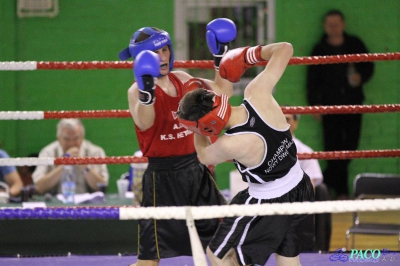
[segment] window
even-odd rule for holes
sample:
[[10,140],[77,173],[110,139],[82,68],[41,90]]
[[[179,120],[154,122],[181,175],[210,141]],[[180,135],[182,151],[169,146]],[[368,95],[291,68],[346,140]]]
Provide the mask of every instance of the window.
[[[215,0],[211,1],[181,0],[175,0],[175,13],[174,52],[176,60],[211,60],[213,58],[208,49],[205,37],[206,27],[207,23],[216,18],[225,17],[234,21],[237,27],[237,37],[231,44],[230,48],[235,48],[245,46],[251,46],[273,42],[275,38],[274,6],[275,2],[270,0]],[[246,71],[241,81],[235,84],[235,91],[240,90],[260,71],[260,67],[255,67]],[[213,73],[211,70],[199,69],[189,69],[188,71],[191,75],[206,78],[213,78]]]

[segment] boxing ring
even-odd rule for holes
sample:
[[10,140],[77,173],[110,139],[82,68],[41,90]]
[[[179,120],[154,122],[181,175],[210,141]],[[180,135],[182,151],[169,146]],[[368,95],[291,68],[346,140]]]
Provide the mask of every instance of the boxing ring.
[[[102,220],[125,221],[143,219],[185,219],[190,234],[193,257],[180,257],[161,260],[160,265],[192,265],[201,266],[209,264],[202,249],[194,224],[194,220],[225,217],[263,215],[338,213],[361,211],[378,211],[400,210],[400,198],[393,199],[378,199],[292,203],[243,206],[239,205],[191,207],[151,207],[141,208],[129,206],[91,206],[85,207],[77,206],[36,208],[4,207],[0,208],[0,221],[25,220],[29,221],[48,220],[56,221],[67,220],[77,221],[88,220]],[[0,265],[128,265],[136,261],[136,254],[84,255],[67,253],[66,256],[25,256],[16,251],[14,256],[2,256],[0,246]],[[10,111],[0,112],[0,120],[31,120],[73,118],[131,118],[128,110],[85,110],[83,111]],[[146,162],[147,158],[140,158],[133,156],[116,156],[112,157],[48,158],[18,158],[0,159],[0,166],[7,165],[19,166],[24,165],[105,164],[125,164]],[[329,253],[304,253],[300,254],[301,265],[337,265],[361,263],[371,265],[380,262],[386,265],[399,265],[400,257],[395,251],[387,251],[378,258],[362,261],[354,260],[348,250],[337,250]],[[11,71],[51,69],[89,69],[132,68],[132,62],[32,62],[0,62],[0,70]],[[379,113],[400,111],[400,104],[379,105],[339,106],[282,107],[283,113],[308,114]],[[289,65],[312,64],[330,64],[334,63],[396,60],[400,60],[400,53],[388,53],[386,54],[363,54],[336,56],[308,57],[294,57],[290,60]],[[302,153],[298,154],[299,159],[318,159],[322,160],[341,159],[399,157],[400,150],[396,149],[385,150],[341,151]],[[174,68],[213,68],[213,61],[175,61]],[[272,255],[266,265],[275,265],[275,259]],[[263,65],[268,62],[263,62],[256,65]]]

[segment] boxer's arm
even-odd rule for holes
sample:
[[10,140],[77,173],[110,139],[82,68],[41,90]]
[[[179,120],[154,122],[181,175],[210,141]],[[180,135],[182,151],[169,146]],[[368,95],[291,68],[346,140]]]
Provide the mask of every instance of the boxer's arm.
[[261,58],[264,60],[269,60],[264,70],[249,83],[245,90],[245,91],[250,91],[259,90],[263,92],[267,92],[272,95],[273,90],[275,86],[279,80],[282,76],[293,54],[293,48],[291,44],[286,42],[281,42],[267,45],[262,47],[261,52]]
[[153,125],[155,117],[155,110],[153,105],[155,100],[155,77],[159,76],[160,60],[158,55],[151,51],[141,51],[135,59],[134,69],[133,70],[136,82],[132,85],[128,91],[128,95],[129,109],[136,125],[141,130],[145,130],[149,128]]
[[220,94],[224,94],[228,96],[229,99],[233,94],[233,83],[226,79],[222,78],[219,72],[220,71],[215,71],[215,75],[214,82],[211,82],[213,91],[220,95]]
[[140,130],[145,130],[149,128],[153,125],[155,117],[155,110],[154,105],[143,105],[139,100],[139,89],[136,82],[128,89],[128,97],[129,109],[135,124]]
[[198,158],[201,163],[207,165],[214,164],[218,164],[226,161],[234,157],[228,158],[231,157],[227,154],[225,154],[225,150],[223,150],[221,145],[222,141],[216,141],[215,143],[211,144],[210,138],[206,136],[195,133],[194,138],[194,142]]
[[[234,159],[243,158],[248,155],[250,145],[248,145],[242,135],[228,137],[224,136],[219,137],[216,141],[212,143],[209,137],[195,133],[194,137],[194,141],[197,154],[200,162],[206,165],[222,163]],[[238,143],[244,144],[239,146]]]

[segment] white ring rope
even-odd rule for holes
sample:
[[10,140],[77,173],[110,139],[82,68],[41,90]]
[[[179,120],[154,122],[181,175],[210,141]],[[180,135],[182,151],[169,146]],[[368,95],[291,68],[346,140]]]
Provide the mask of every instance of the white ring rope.
[[1,120],[43,120],[44,118],[44,111],[0,111],[0,116]]
[[28,61],[24,62],[0,62],[0,70],[11,70],[15,71],[20,70],[36,70],[37,68],[37,62],[35,61]]
[[1,158],[0,161],[0,166],[11,166],[9,165],[18,166],[25,166],[44,165],[54,165],[54,158],[50,157],[43,157],[39,158],[34,157],[30,158]]
[[241,216],[268,215],[283,215],[300,214],[323,213],[338,213],[343,212],[366,211],[400,210],[400,198],[396,199],[384,199],[366,200],[342,201],[307,202],[263,204],[245,205],[209,206],[191,207],[187,206],[183,207],[120,207],[119,212],[120,220],[137,219],[186,219],[187,226],[189,232],[194,264],[196,266],[204,266],[208,265],[194,224],[194,220]]
[[191,215],[194,220],[241,216],[268,215],[285,215],[302,214],[325,213],[339,213],[359,211],[377,211],[400,210],[400,198],[390,199],[374,199],[358,200],[336,201],[329,201],[307,202],[263,204],[245,205],[212,206],[172,207],[120,207],[120,220],[141,219],[187,219],[187,208],[191,208]]
[[[197,220],[230,217],[251,216],[286,215],[307,214],[330,213],[344,213],[357,211],[362,212],[389,211],[395,211],[400,210],[400,198],[386,198],[384,199],[345,200],[339,201],[296,202],[292,203],[266,203],[262,204],[240,205],[234,204],[230,205],[198,206],[142,207],[124,206],[118,207],[120,220],[157,219]],[[0,207],[0,209],[21,209],[24,207]]]

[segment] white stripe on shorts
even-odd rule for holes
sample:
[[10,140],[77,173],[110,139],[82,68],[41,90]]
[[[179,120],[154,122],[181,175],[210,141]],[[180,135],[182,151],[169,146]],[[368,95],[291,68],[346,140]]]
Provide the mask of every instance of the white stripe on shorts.
[[[221,251],[226,245],[229,239],[232,235],[234,232],[236,228],[238,223],[244,216],[239,216],[241,217],[236,218],[234,223],[231,228],[231,229],[227,235],[226,236],[224,240],[216,250],[214,253],[215,256],[219,256],[218,255]],[[252,199],[251,195],[246,201],[245,205]]]
[[[237,251],[241,261],[242,266],[243,265],[245,265],[245,262],[243,257],[243,253],[241,247],[243,245],[244,241],[245,240],[250,226],[252,222],[258,215],[255,215],[246,225],[245,229],[239,243],[237,247]],[[261,199],[259,199],[258,202],[259,205],[261,203]]]

